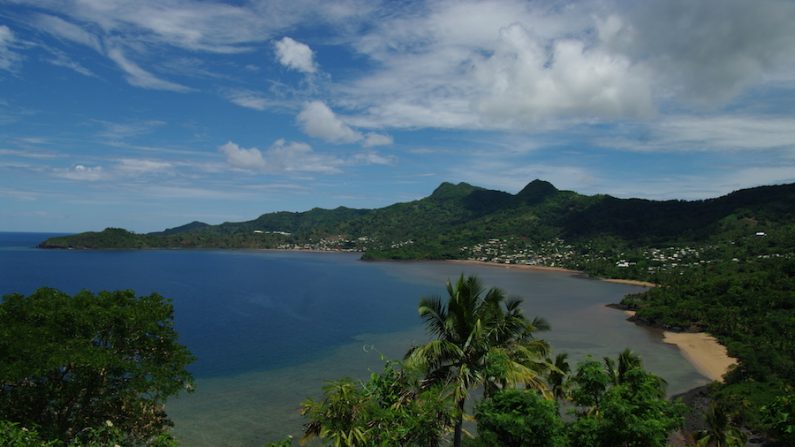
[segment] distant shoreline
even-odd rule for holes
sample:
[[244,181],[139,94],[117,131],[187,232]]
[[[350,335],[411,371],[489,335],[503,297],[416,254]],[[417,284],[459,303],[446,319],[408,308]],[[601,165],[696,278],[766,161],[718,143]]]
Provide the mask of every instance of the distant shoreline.
[[488,266],[531,271],[559,272],[580,275],[593,279],[612,283],[645,287],[651,288],[658,285],[647,281],[626,279],[604,278],[592,277],[588,276],[586,272],[560,267],[553,267],[540,265],[518,264],[509,264],[486,261],[466,260],[444,260],[443,262],[458,264]]

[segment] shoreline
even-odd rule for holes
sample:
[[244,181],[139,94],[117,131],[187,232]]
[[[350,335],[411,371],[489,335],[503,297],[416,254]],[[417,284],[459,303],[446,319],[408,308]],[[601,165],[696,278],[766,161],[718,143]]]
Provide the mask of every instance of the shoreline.
[[442,260],[439,262],[454,264],[473,265],[504,268],[509,269],[535,271],[557,272],[575,274],[584,274],[584,272],[560,267],[553,267],[540,265],[520,264],[512,264],[484,261],[457,259],[451,259],[449,260]]
[[682,354],[695,368],[698,372],[713,381],[723,382],[723,376],[731,370],[737,363],[737,359],[729,356],[726,347],[719,343],[715,337],[705,332],[698,332],[694,333],[663,331],[663,343],[677,346]]
[[[663,343],[676,346],[681,354],[700,374],[713,381],[723,382],[723,376],[730,371],[732,367],[738,364],[737,359],[729,356],[727,348],[723,345],[713,336],[705,332],[676,332],[664,330],[661,333]],[[637,311],[631,310],[622,310],[629,321],[641,326],[653,328],[634,319]]]
[[486,266],[533,271],[559,272],[582,276],[585,278],[619,284],[630,285],[651,288],[658,285],[647,281],[627,279],[608,278],[590,277],[587,272],[560,267],[553,267],[540,265],[522,264],[510,264],[485,261],[455,259],[450,260],[442,260],[442,262],[457,264]]

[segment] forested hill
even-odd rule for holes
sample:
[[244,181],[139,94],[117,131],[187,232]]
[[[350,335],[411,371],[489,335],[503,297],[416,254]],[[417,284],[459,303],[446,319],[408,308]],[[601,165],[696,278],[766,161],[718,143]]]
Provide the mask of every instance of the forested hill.
[[528,246],[554,240],[578,246],[608,240],[620,246],[645,247],[675,244],[701,244],[745,234],[775,232],[795,223],[795,184],[765,186],[737,191],[722,197],[700,201],[621,199],[606,195],[585,196],[571,191],[563,191],[542,180],[534,180],[516,194],[482,188],[464,183],[442,183],[430,196],[411,202],[399,203],[379,209],[314,209],[304,212],[271,212],[248,222],[230,222],[214,225],[196,222],[154,233],[138,234],[115,228],[50,239],[39,245],[44,248],[303,248],[363,250],[372,258],[431,259],[461,258],[472,247],[495,239],[519,241]]

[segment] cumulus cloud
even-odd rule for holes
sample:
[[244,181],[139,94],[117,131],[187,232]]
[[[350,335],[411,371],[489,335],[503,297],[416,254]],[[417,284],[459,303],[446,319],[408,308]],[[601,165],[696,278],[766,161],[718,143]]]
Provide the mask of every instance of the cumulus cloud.
[[147,89],[172,91],[177,92],[186,92],[190,90],[188,87],[175,83],[161,79],[152,74],[126,58],[122,51],[118,48],[113,48],[108,51],[108,57],[116,63],[125,73],[127,80],[131,85]]
[[235,168],[252,171],[283,173],[310,172],[331,174],[339,172],[342,161],[334,157],[316,153],[308,144],[300,142],[291,142],[280,138],[264,153],[257,148],[244,148],[230,141],[219,147],[219,151],[225,155],[228,164]]
[[289,37],[285,37],[280,40],[275,42],[274,46],[278,60],[281,64],[291,69],[297,70],[306,73],[315,73],[317,69],[314,60],[314,54],[310,47]]
[[709,0],[696,2],[685,0],[660,0],[651,2],[632,2],[597,21],[599,37],[604,47],[637,61],[641,61],[650,68],[661,94],[686,102],[695,100],[707,105],[730,100],[752,85],[782,76],[792,81],[795,76],[795,27],[791,26],[795,19],[795,2],[779,0],[762,0],[751,2],[740,0]]
[[795,3],[778,0],[745,1],[739,0],[691,2],[686,0],[635,2],[611,1],[567,4],[551,1],[533,2],[506,0],[497,3],[474,1],[416,3],[386,17],[353,43],[360,54],[370,59],[377,68],[340,86],[337,101],[360,113],[348,116],[346,123],[359,128],[402,127],[539,130],[557,123],[573,124],[653,117],[665,105],[720,107],[750,87],[773,81],[795,82]]
[[233,167],[248,170],[266,170],[268,166],[263,157],[259,149],[255,148],[245,149],[230,141],[219,147],[219,151],[225,155],[228,164]]
[[350,127],[333,112],[326,104],[321,101],[313,101],[305,104],[303,109],[297,116],[298,123],[306,134],[333,143],[352,143],[357,142],[363,139],[362,134]]

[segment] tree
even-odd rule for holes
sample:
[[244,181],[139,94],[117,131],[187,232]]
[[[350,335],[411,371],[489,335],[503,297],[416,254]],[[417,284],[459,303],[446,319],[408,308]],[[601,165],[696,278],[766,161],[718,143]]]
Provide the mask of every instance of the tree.
[[568,397],[568,392],[566,380],[570,370],[570,365],[568,362],[568,353],[560,353],[556,355],[553,365],[556,368],[548,370],[547,377],[547,382],[553,395],[557,399],[564,399]]
[[440,386],[421,390],[418,378],[409,371],[396,367],[396,363],[388,362],[381,374],[372,374],[368,382],[357,383],[350,379],[343,379],[329,383],[324,389],[321,400],[307,400],[302,405],[302,414],[309,419],[305,427],[305,439],[318,438],[326,445],[337,447],[413,446],[434,447],[439,446],[443,436],[453,424],[453,409],[449,391]]
[[479,403],[476,408],[476,417],[479,441],[479,445],[493,447],[557,447],[566,445],[564,430],[564,425],[560,418],[558,408],[555,401],[545,399],[535,391],[514,389],[500,391],[490,398]]
[[682,422],[680,405],[667,401],[663,382],[656,376],[649,373],[642,369],[639,359],[627,362],[630,356],[624,362],[628,367],[619,375],[612,361],[603,364],[591,359],[580,363],[572,380],[573,384],[572,395],[573,401],[578,407],[578,418],[569,427],[569,438],[572,444],[583,447],[661,447],[665,445],[668,433],[680,426]]
[[732,418],[729,409],[713,401],[704,413],[706,425],[706,429],[699,431],[696,435],[696,447],[743,447],[746,443],[746,437],[744,433],[732,423]]
[[536,319],[531,323],[520,310],[521,299],[506,299],[503,292],[495,287],[485,291],[477,277],[461,275],[455,285],[447,281],[448,300],[445,304],[439,297],[422,298],[417,309],[428,330],[436,338],[426,344],[411,348],[406,356],[409,364],[417,366],[427,371],[426,383],[431,384],[443,383],[452,386],[458,411],[453,443],[455,447],[460,447],[464,406],[469,390],[483,384],[486,397],[507,386],[521,384],[541,391],[549,396],[549,390],[542,378],[542,372],[552,367],[545,359],[550,349],[544,341],[533,339],[533,332],[549,326],[542,319]]
[[0,418],[37,430],[43,439],[78,445],[110,424],[124,435],[124,444],[167,444],[167,428],[172,425],[163,408],[167,398],[192,387],[192,378],[185,368],[194,358],[186,348],[178,343],[173,321],[173,306],[158,294],[138,297],[131,291],[101,292],[97,295],[85,290],[72,297],[55,289],[41,288],[28,297],[18,294],[6,295],[0,305],[0,382]]

